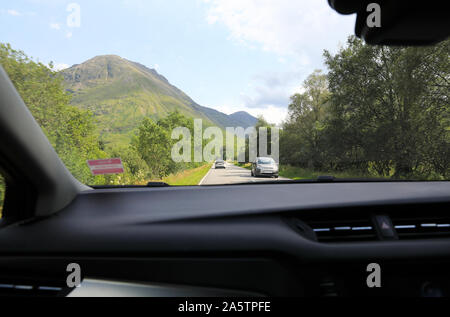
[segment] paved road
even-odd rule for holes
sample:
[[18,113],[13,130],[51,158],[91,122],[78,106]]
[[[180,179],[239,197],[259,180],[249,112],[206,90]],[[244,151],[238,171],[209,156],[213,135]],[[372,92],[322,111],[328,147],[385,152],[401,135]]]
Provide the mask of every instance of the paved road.
[[[244,168],[238,167],[230,163],[226,163],[226,169],[217,169],[212,168],[199,185],[215,185],[230,184],[262,182],[273,181],[277,181],[276,179],[266,178],[256,178],[251,176],[251,171]],[[285,178],[281,178],[280,176],[279,180],[288,180]]]

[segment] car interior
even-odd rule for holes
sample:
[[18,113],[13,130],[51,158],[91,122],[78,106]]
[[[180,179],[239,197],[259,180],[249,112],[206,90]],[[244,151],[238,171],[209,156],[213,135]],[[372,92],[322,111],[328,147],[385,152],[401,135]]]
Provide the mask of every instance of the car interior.
[[[320,178],[316,180],[274,183],[269,181],[249,184],[174,187],[170,186],[90,187],[79,182],[64,165],[4,71],[0,68],[0,172],[7,186],[0,224],[0,296],[90,297],[95,296],[194,297],[322,297],[377,296],[432,297],[450,296],[450,183],[446,181],[405,181]],[[383,28],[369,30],[363,23],[367,17],[366,1],[329,0],[330,6],[340,14],[357,14],[356,34],[370,44],[397,45],[426,45],[444,40],[449,36],[448,17],[438,1],[421,1],[418,6],[408,1],[378,1],[388,7],[389,14],[383,15]],[[377,263],[382,269],[382,287],[368,288],[367,283],[371,263]],[[70,288],[67,283],[68,266],[75,262],[81,269],[81,287]]]

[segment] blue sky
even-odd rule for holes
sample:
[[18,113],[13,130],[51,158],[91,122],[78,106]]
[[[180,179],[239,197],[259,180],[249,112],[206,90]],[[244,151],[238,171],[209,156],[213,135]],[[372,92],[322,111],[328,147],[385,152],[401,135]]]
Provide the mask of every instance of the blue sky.
[[[228,113],[244,110],[256,115],[263,114],[270,122],[279,123],[285,118],[290,95],[301,90],[301,85],[305,78],[316,69],[324,69],[322,56],[323,48],[335,52],[353,32],[355,16],[340,16],[329,8],[326,0],[109,0],[72,1],[58,0],[17,0],[0,2],[0,42],[6,42],[44,63],[52,61],[61,68],[80,63],[97,55],[114,54],[156,69],[172,83],[185,92],[198,103]],[[67,23],[67,18],[72,13],[66,10],[71,3],[76,3],[80,9],[80,26],[74,26]]]

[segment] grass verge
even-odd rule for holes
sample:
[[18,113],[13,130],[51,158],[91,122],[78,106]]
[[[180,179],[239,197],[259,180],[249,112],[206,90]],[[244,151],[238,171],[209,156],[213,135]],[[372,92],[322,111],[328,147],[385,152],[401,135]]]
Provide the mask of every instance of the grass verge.
[[[332,172],[316,171],[288,165],[280,165],[280,176],[286,178],[294,180],[303,180],[316,179],[320,176],[331,175],[337,178],[366,178],[370,176],[366,175],[362,175],[361,173],[349,171],[343,172]],[[242,163],[234,162],[235,165],[244,168],[251,170],[252,166],[251,163]]]
[[333,176],[337,178],[366,178],[369,176],[356,172],[349,171],[341,172],[332,172],[316,171],[308,169],[286,165],[280,167],[280,176],[295,180],[316,179],[320,176]]
[[198,168],[183,171],[177,174],[171,175],[163,179],[162,181],[170,185],[175,186],[191,186],[198,185],[203,178],[208,173],[212,166],[212,164],[207,164],[203,166]]
[[235,165],[239,167],[245,168],[249,170],[253,169],[252,168],[252,164],[250,163],[244,163],[234,162],[234,166]]

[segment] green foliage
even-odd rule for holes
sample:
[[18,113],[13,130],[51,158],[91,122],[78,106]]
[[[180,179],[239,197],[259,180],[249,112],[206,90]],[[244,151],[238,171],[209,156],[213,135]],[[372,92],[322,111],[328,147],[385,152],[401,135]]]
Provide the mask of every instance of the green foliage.
[[[373,176],[420,179],[448,179],[450,159],[450,111],[448,98],[450,75],[450,39],[433,47],[411,48],[369,46],[351,36],[346,46],[340,49],[337,54],[324,53],[328,74],[316,70],[304,83],[303,93],[292,96],[289,108],[289,118],[284,124],[280,137],[281,175],[296,178],[311,178],[324,174],[346,177],[369,177]],[[116,57],[99,57],[64,73],[65,79],[50,67],[32,60],[20,51],[13,50],[10,45],[0,44],[0,63],[9,75],[15,86],[58,154],[69,169],[81,182],[92,185],[106,185],[144,184],[151,179],[170,179],[174,183],[190,184],[207,171],[207,167],[199,163],[175,163],[171,157],[172,146],[178,141],[171,138],[172,129],[185,126],[194,135],[192,116],[206,119],[205,128],[214,120],[226,120],[211,110],[195,105],[192,100],[157,73],[142,66]],[[85,160],[120,157],[124,163],[125,173],[121,175],[92,176]],[[273,126],[260,117],[255,128],[267,127],[270,140]],[[4,185],[0,184],[0,204],[3,197]],[[67,93],[65,89],[68,81],[72,94]],[[246,149],[238,149],[235,141],[235,154]]]
[[285,165],[281,165],[279,173],[281,177],[283,177],[295,180],[314,180],[321,176],[331,175],[338,178],[354,179],[357,178],[370,178],[373,176],[369,174],[362,174],[361,171],[354,171],[350,170],[342,171],[331,171],[330,175],[330,171],[320,171],[312,169],[298,167],[298,166]]
[[193,121],[189,119],[177,111],[173,111],[175,112],[168,113],[170,114],[166,117],[158,121],[158,125],[167,131],[171,131],[176,128],[181,127],[188,128],[193,136],[194,132],[194,128]]
[[8,45],[0,44],[0,63],[8,74],[13,83],[27,106],[62,160],[75,177],[82,182],[90,184],[98,184],[104,182],[104,177],[93,178],[85,161],[89,159],[104,158],[108,155],[99,149],[98,136],[93,118],[92,113],[69,105],[70,97],[64,90],[62,77],[51,68],[41,63],[35,62],[26,56],[23,52],[14,50]]
[[262,115],[258,117],[258,120],[255,126],[255,127],[257,134],[257,157],[262,156],[260,152],[260,145],[261,141],[260,132],[260,128],[266,128],[267,130],[267,152],[270,154],[272,150],[271,146],[272,142],[272,129],[274,126],[273,124],[269,124]]
[[159,179],[170,174],[171,157],[170,146],[170,137],[168,131],[152,121],[151,119],[145,118],[140,126],[138,136],[133,141],[135,148],[142,158],[147,164],[149,167],[150,177]]
[[235,161],[234,164],[235,165],[239,167],[240,167],[250,170],[252,169],[252,163],[246,163]]
[[[160,179],[169,175],[188,169],[199,167],[202,163],[177,163],[172,160],[172,151],[173,145],[180,140],[172,140],[171,136],[172,130],[178,127],[188,128],[193,137],[194,131],[193,121],[189,119],[177,111],[171,113],[165,118],[155,122],[148,118],[145,118],[139,127],[137,135],[133,138],[132,145],[134,149],[147,164],[148,168],[148,177],[152,179]],[[191,145],[192,159],[194,146],[192,137]]]
[[[193,122],[178,111],[167,112],[164,119],[153,121],[150,114],[138,106],[129,108],[130,100],[117,101],[125,107],[112,111],[107,105],[96,108],[70,106],[71,95],[66,92],[62,76],[46,65],[35,62],[20,51],[13,50],[10,45],[0,44],[0,61],[21,96],[59,156],[76,178],[82,182],[91,185],[111,185],[144,184],[150,179],[160,178],[190,168],[196,168],[201,164],[174,163],[171,158],[171,148],[176,140],[171,140],[171,131],[177,127],[188,127],[193,135]],[[124,165],[125,173],[120,175],[93,176],[87,165],[86,160],[107,158],[120,157]],[[163,82],[156,88],[160,93],[174,88],[151,71],[129,63],[118,63],[123,67],[132,67],[136,73],[145,72],[147,76],[155,78]],[[170,98],[175,97],[188,99],[182,92],[176,91],[170,96],[161,95],[149,103],[157,108],[164,100],[171,105]],[[112,144],[108,144],[114,131],[122,132],[127,131],[127,136]],[[105,91],[94,85],[90,98],[104,98]],[[113,115],[115,120],[105,120],[101,122],[95,119],[94,112]],[[112,90],[107,90],[109,96],[115,96],[125,88],[119,85]],[[109,138],[100,138],[100,131],[109,133]],[[82,93],[74,95],[79,101],[85,98]],[[97,82],[103,80],[95,76],[87,79]],[[136,89],[127,86],[127,93],[132,94]],[[133,133],[133,128],[138,125],[142,122],[136,134]],[[146,118],[132,115],[137,111]],[[109,79],[117,74],[108,73]],[[121,76],[126,76],[127,72],[123,71]],[[97,119],[106,119],[102,117],[97,115]],[[150,81],[146,85],[153,85]],[[121,77],[126,81],[130,79]],[[173,107],[178,107],[174,102]],[[117,57],[113,60],[121,59]]]
[[207,164],[200,167],[194,168],[189,169],[167,177],[163,178],[163,181],[173,186],[191,186],[198,185],[200,182],[206,175],[210,170],[212,166],[211,164]]
[[110,185],[116,185],[145,184],[148,182],[150,173],[149,167],[145,161],[132,145],[124,146],[119,146],[107,150],[111,157],[116,157],[121,158],[125,170],[124,174],[112,176],[108,176],[113,178],[109,182]]
[[179,89],[172,85],[162,76],[155,71],[137,63],[112,55],[106,55],[93,58],[81,64],[72,67],[61,72],[64,77],[66,87],[73,97],[71,103],[79,108],[89,110],[94,114],[103,142],[107,145],[115,146],[119,145],[124,146],[128,145],[133,136],[133,132],[141,123],[144,118],[150,118],[156,121],[165,118],[173,112],[178,112],[186,117],[202,119],[205,127],[209,126],[230,127],[242,126],[246,127],[254,125],[255,118],[244,112],[239,112],[232,115],[227,115],[216,110],[200,106]]
[[[277,140],[272,139],[272,130],[276,125],[268,123],[264,117],[261,115],[257,117],[257,121],[254,127],[255,129],[256,135],[247,135],[245,139],[245,147],[237,149],[237,145],[240,143],[237,137],[235,137],[235,157],[233,158],[237,165],[243,167],[242,164],[237,162],[239,154],[243,154],[245,151],[245,161],[246,163],[250,162],[250,138],[256,137],[256,153],[252,153],[258,157],[263,155],[260,152],[261,133],[260,128],[267,128],[267,153],[270,155],[272,152],[272,142],[275,142]],[[226,151],[226,147],[224,147],[224,152]]]
[[335,55],[325,52],[324,57],[329,70],[327,76],[315,71],[304,84],[305,93],[292,96],[289,119],[285,124],[281,137],[281,162],[316,171],[332,171],[336,173],[347,171],[357,172],[361,175],[372,175],[386,177],[424,179],[449,179],[450,147],[449,125],[450,112],[448,95],[450,75],[450,40],[431,47],[411,48],[369,46],[354,37],[350,37],[346,46]]
[[73,94],[71,104],[79,108],[89,110],[94,114],[102,138],[108,146],[127,145],[133,137],[133,132],[141,123],[144,118],[150,118],[157,121],[176,111],[187,117],[204,119],[204,125],[212,125],[214,119],[211,113],[205,114],[205,109],[197,105],[184,93],[172,85],[163,77],[155,71],[117,56],[109,55],[96,57],[84,63],[62,71],[65,81],[65,87]]
[[326,75],[318,70],[308,77],[304,83],[305,92],[301,94],[296,94],[291,97],[291,103],[289,106],[289,119],[285,124],[281,135],[280,146],[282,161],[289,164],[296,164],[306,168],[322,168],[327,163],[326,151],[326,147],[324,146],[325,124],[330,95],[328,91],[328,80]]

